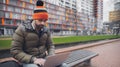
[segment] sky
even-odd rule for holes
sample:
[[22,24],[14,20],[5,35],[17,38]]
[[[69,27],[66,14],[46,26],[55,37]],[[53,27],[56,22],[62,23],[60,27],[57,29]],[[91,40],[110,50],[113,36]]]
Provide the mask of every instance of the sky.
[[109,20],[109,12],[114,10],[113,0],[103,0],[103,22],[108,22]]

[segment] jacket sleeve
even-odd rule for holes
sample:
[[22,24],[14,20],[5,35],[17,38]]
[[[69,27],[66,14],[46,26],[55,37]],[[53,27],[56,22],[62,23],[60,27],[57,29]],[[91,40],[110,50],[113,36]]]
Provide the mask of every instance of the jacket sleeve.
[[23,47],[24,41],[24,35],[26,35],[22,32],[24,32],[22,28],[24,27],[21,25],[16,29],[16,30],[13,36],[11,47],[10,51],[14,58],[23,63],[30,63],[32,56],[33,55],[26,54],[23,49],[24,45]]
[[48,33],[47,45],[46,43],[47,47],[48,56],[49,55],[54,55],[55,53],[55,46],[54,46],[51,38],[50,31]]

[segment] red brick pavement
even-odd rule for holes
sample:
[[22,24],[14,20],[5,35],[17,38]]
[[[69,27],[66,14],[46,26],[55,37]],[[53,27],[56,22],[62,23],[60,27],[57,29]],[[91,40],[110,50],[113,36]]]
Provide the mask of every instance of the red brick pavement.
[[119,41],[107,44],[103,45],[90,48],[85,49],[88,50],[98,53],[99,53],[99,56],[96,57],[92,59],[91,64],[91,66],[83,66],[86,67],[120,67],[120,39]]

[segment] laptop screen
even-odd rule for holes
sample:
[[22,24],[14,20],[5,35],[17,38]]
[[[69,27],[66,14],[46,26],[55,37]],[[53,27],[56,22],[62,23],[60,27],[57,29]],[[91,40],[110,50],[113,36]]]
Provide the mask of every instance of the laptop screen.
[[62,53],[51,56],[48,56],[46,59],[46,61],[43,67],[55,67],[63,63],[68,57],[70,53],[71,52],[65,52],[67,53]]

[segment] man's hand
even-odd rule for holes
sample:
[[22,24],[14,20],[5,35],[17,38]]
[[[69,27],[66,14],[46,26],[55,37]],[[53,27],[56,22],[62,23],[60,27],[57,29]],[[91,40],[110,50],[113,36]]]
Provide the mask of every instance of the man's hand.
[[34,64],[41,65],[39,66],[44,66],[44,64],[46,60],[42,58],[35,58],[34,60]]

